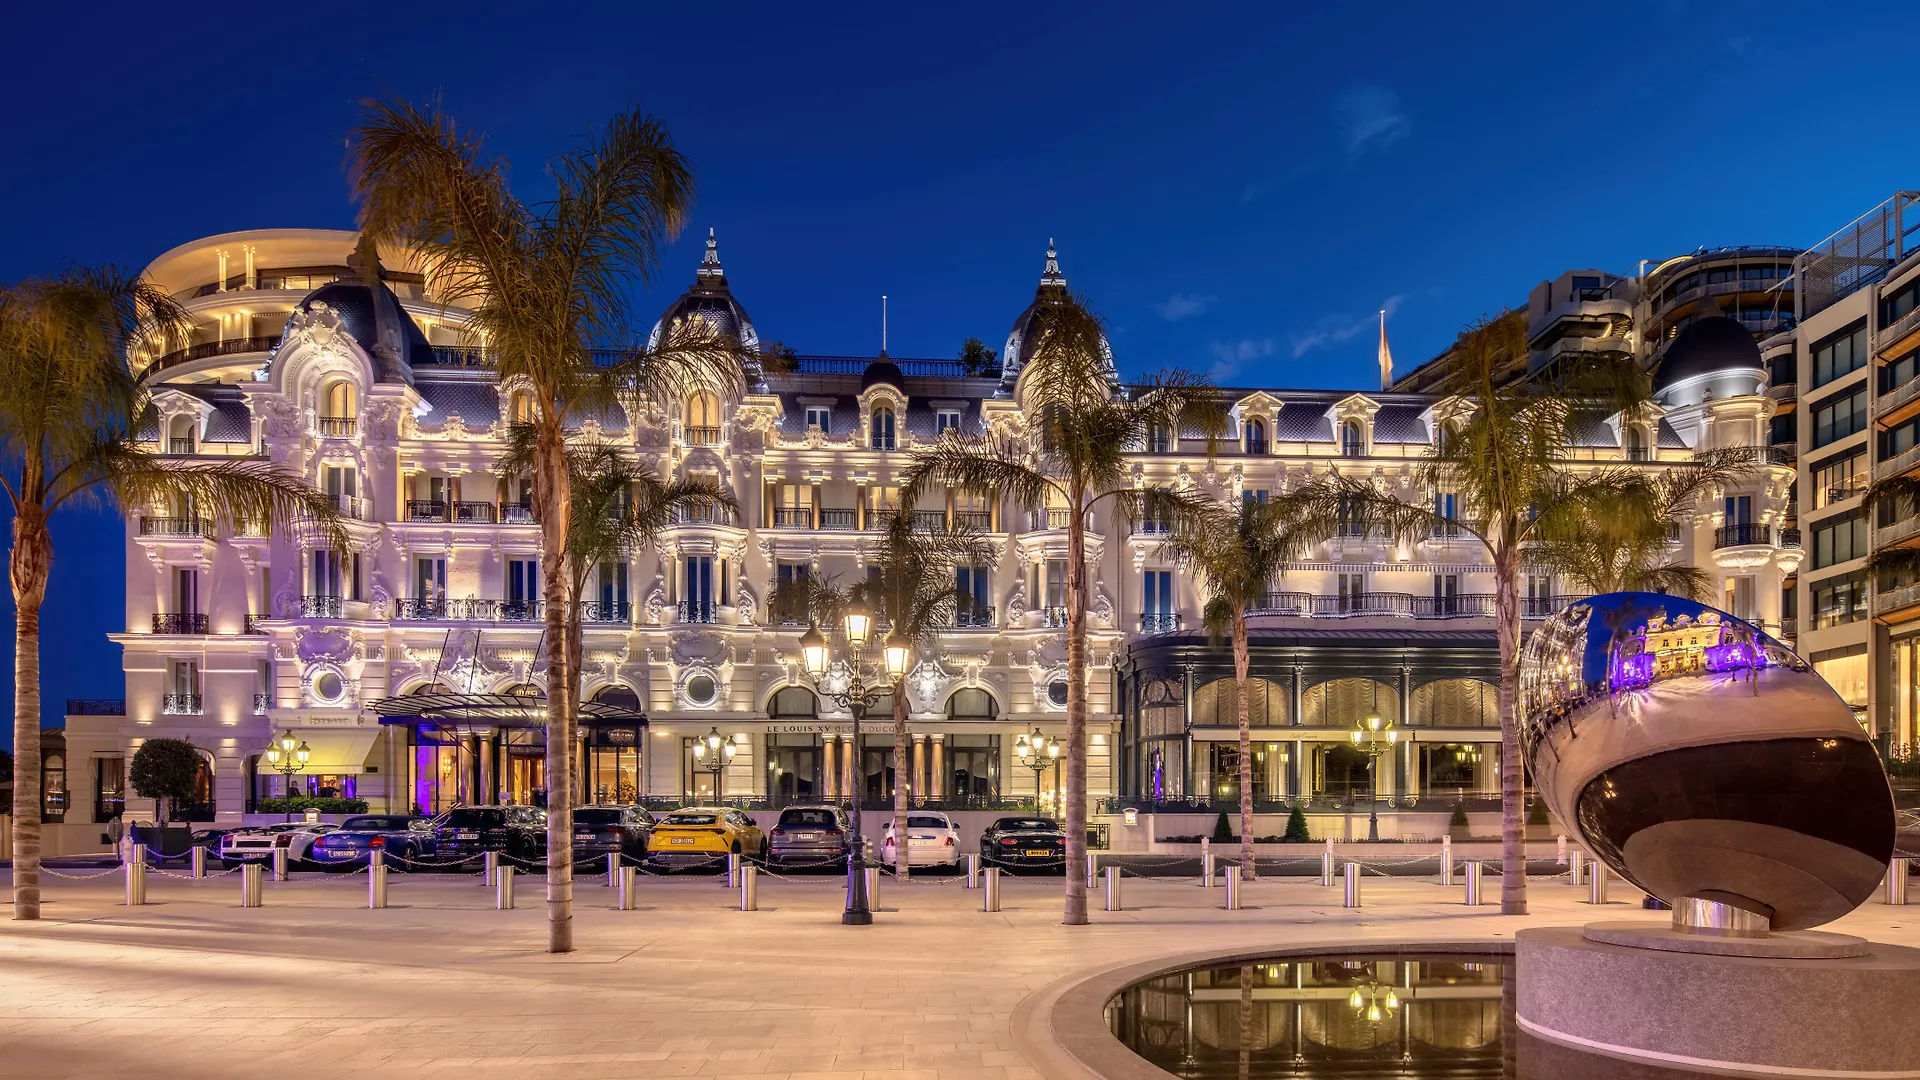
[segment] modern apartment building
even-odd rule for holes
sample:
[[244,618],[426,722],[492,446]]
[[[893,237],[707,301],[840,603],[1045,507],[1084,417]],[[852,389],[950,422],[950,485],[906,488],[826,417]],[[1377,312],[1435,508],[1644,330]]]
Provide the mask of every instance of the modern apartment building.
[[[132,358],[153,389],[154,415],[140,435],[165,454],[269,459],[334,495],[352,520],[344,551],[315,546],[292,533],[219,530],[193,505],[133,507],[127,518],[123,697],[69,703],[65,829],[95,832],[127,802],[126,760],[145,737],[188,736],[207,757],[196,819],[233,821],[284,790],[352,795],[381,808],[434,812],[459,803],[540,801],[545,788],[538,546],[526,478],[496,473],[505,423],[528,406],[464,334],[465,318],[397,253],[377,253],[349,232],[284,230],[213,237],[166,253],[148,273],[190,305],[203,339],[182,353]],[[1052,762],[1021,763],[1021,736],[1064,737],[1066,512],[950,491],[916,506],[915,525],[933,531],[963,524],[991,539],[993,560],[957,573],[958,617],[908,675],[911,754],[896,762],[891,732],[854,732],[799,669],[800,622],[769,603],[781,580],[858,575],[875,531],[900,510],[899,482],[912,450],[951,430],[1019,439],[1027,428],[1019,393],[1034,313],[1063,294],[1066,281],[1050,249],[1032,304],[1013,320],[999,371],[972,374],[957,361],[804,355],[752,372],[739,397],[699,394],[663,410],[616,410],[584,421],[577,437],[610,441],[665,476],[707,475],[731,488],[740,510],[687,513],[644,550],[596,568],[585,601],[585,686],[576,790],[588,801],[889,799],[896,783],[945,806],[1058,805]],[[1255,620],[1256,794],[1264,799],[1342,799],[1371,789],[1403,801],[1496,792],[1495,650],[1489,565],[1453,529],[1412,544],[1344,535],[1286,573]],[[1230,656],[1196,629],[1195,581],[1160,550],[1166,524],[1099,517],[1091,538],[1090,796],[1103,807],[1238,796]],[[1588,418],[1581,459],[1661,469],[1706,446],[1752,446],[1762,466],[1752,481],[1679,525],[1675,556],[1708,567],[1736,610],[1778,630],[1784,579],[1800,558],[1797,538],[1784,529],[1792,471],[1764,459],[1772,403],[1758,358],[1684,329],[1670,342],[1656,415]],[[1449,405],[1429,394],[1314,391],[1234,387],[1232,435],[1221,448],[1165,431],[1136,448],[1136,479],[1254,500],[1334,471],[1376,479],[1447,506],[1453,493],[1416,491],[1415,474]],[[659,320],[703,319],[750,342],[759,336],[710,239],[693,284]],[[1373,714],[1396,721],[1403,740],[1373,776],[1348,734]],[[262,753],[282,731],[307,744],[311,757],[291,779],[275,773]],[[1555,611],[1570,589],[1539,575],[1527,582],[1529,621]],[[709,736],[733,746],[730,756],[695,752]]]

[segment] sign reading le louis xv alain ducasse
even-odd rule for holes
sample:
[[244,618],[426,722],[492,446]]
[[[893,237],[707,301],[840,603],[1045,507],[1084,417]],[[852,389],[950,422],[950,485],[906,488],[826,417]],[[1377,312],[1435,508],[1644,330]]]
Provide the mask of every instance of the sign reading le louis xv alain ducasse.
[[765,730],[770,734],[851,734],[853,730],[851,722],[828,722],[814,721],[795,723],[770,723]]

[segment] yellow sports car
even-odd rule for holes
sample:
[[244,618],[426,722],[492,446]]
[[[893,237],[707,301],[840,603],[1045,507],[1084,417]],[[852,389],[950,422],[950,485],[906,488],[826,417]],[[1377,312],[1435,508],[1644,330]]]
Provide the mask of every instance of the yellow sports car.
[[682,809],[665,814],[657,820],[648,843],[648,861],[664,866],[724,865],[727,854],[740,854],[763,862],[769,842],[760,828],[743,812],[728,808],[704,807]]

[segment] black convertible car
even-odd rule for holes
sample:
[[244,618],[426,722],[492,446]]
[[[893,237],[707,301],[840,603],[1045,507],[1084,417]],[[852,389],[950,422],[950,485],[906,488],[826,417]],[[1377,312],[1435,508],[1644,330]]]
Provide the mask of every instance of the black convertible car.
[[1034,816],[998,818],[981,836],[980,850],[984,862],[1005,867],[1023,866],[1064,867],[1066,856],[1066,836],[1060,824],[1050,819]]

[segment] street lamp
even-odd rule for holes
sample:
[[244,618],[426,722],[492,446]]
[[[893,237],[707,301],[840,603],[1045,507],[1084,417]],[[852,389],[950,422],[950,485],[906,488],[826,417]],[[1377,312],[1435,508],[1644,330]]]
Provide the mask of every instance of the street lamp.
[[714,780],[714,798],[718,804],[723,797],[723,779],[725,771],[730,765],[737,752],[737,747],[732,739],[722,736],[715,727],[704,737],[695,740],[693,750],[696,766],[712,773]]
[[[824,682],[832,666],[829,642],[815,623],[800,638],[803,669],[819,693],[852,716],[852,743],[857,757],[860,745],[860,727],[869,707],[884,697],[899,692],[912,657],[912,644],[895,630],[881,647],[881,665],[869,675],[863,663],[863,652],[870,639],[875,621],[865,602],[855,601],[846,607],[842,624],[848,646],[848,681],[839,689],[829,690]],[[848,852],[846,905],[841,921],[846,925],[869,925],[873,922],[864,874],[865,842],[861,830],[859,790],[850,791],[850,828],[853,840]],[[853,777],[849,777],[849,789],[854,788]]]
[[286,798],[286,821],[291,822],[293,796],[291,786],[291,780],[294,774],[304,770],[309,761],[311,753],[306,743],[293,737],[289,729],[283,731],[274,742],[268,746],[265,755],[271,768],[283,775],[283,785]]
[[1355,750],[1367,756],[1370,782],[1369,841],[1378,841],[1377,804],[1377,762],[1379,757],[1397,745],[1397,733],[1391,721],[1384,721],[1380,715],[1373,713],[1358,722],[1349,734],[1350,742]]
[[1050,768],[1057,770],[1061,748],[1059,742],[1048,737],[1037,728],[1031,734],[1023,733],[1017,736],[1014,750],[1020,764],[1033,770],[1035,774],[1036,811],[1042,804],[1041,788],[1041,775]]

